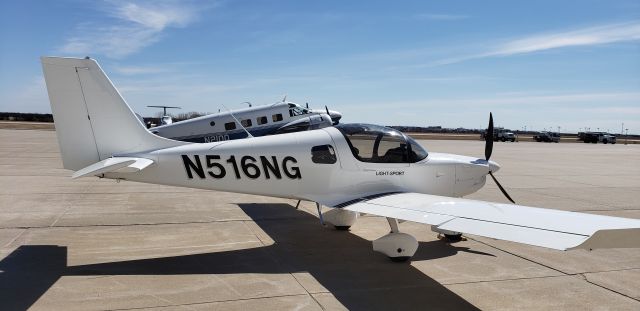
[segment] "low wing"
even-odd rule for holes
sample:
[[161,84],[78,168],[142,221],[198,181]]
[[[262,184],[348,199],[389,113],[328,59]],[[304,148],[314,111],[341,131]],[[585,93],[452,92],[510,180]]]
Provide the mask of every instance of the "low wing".
[[141,170],[154,163],[154,161],[146,158],[128,157],[112,157],[93,164],[77,171],[72,176],[73,179],[89,176],[93,176],[116,171],[122,173],[136,172]]
[[382,216],[432,225],[440,229],[488,237],[562,250],[576,249],[617,248],[640,247],[640,220],[555,210],[456,198],[414,193],[399,193],[379,197],[343,206],[345,210]]

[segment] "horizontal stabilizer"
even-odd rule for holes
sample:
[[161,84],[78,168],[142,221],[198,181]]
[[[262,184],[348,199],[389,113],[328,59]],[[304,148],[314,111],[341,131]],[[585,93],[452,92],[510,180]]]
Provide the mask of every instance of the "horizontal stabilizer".
[[640,220],[522,206],[415,193],[401,193],[388,195],[351,204],[342,208],[346,210],[377,215],[431,225],[438,229],[476,235],[561,250],[608,248],[627,248],[640,247]]
[[109,158],[86,167],[75,172],[72,176],[73,179],[89,176],[93,176],[111,172],[127,173],[138,172],[155,162],[147,158],[126,157],[115,157],[113,158]]

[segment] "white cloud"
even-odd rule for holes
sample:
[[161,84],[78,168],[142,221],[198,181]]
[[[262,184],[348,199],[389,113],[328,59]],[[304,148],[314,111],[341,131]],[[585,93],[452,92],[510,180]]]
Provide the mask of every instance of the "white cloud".
[[485,54],[486,56],[499,55],[510,55],[535,52],[551,49],[575,46],[598,45],[619,42],[640,40],[640,22],[630,22],[604,25],[569,31],[536,35],[510,41],[500,45],[492,51]]
[[[622,107],[626,107],[640,103],[640,92],[602,92],[600,93],[576,93],[554,94],[499,94],[498,96],[469,98],[455,98],[431,99],[416,101],[409,101],[372,103],[366,104],[370,107],[393,107],[410,109],[420,107],[426,107],[430,106],[439,107],[453,107],[464,108],[477,107],[482,109],[501,106],[506,107],[527,107],[543,105],[556,105],[573,106],[578,107],[583,110],[586,109],[583,105],[588,104],[598,104],[602,105],[606,103],[609,109],[613,103]],[[637,109],[633,109],[629,111],[637,111]]]
[[164,1],[134,2],[126,1],[109,1],[105,3],[104,9],[110,18],[110,24],[86,23],[79,25],[76,30],[77,34],[72,37],[58,50],[63,53],[79,55],[102,54],[112,58],[121,58],[136,52],[160,40],[166,29],[174,27],[184,27],[196,20],[199,12],[204,8],[190,1],[184,2],[173,0]]
[[471,54],[462,55],[441,59],[427,64],[423,64],[413,67],[431,67],[458,63],[474,59],[478,59],[490,57],[499,57],[538,52],[553,49],[580,46],[588,46],[601,45],[622,42],[640,41],[640,22],[628,22],[622,23],[608,24],[568,31],[554,32],[527,36],[516,39],[507,40],[497,44],[491,49]]

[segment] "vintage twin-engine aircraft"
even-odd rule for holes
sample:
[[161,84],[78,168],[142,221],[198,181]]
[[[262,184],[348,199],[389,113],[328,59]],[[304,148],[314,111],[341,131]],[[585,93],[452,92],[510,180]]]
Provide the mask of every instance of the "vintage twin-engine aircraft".
[[338,123],[342,116],[339,112],[330,110],[326,107],[322,110],[314,110],[302,107],[295,103],[283,101],[269,105],[257,106],[212,114],[157,127],[151,128],[150,132],[163,137],[182,141],[204,143],[237,139],[259,136],[271,135],[324,128]]
[[[63,161],[64,168],[76,171],[72,178],[95,176],[114,179],[270,196],[317,202],[320,219],[342,229],[352,226],[360,213],[379,215],[387,218],[392,232],[372,242],[373,248],[395,260],[406,260],[416,252],[419,243],[413,236],[400,232],[399,219],[430,225],[432,230],[455,238],[465,233],[563,250],[640,246],[640,220],[621,218],[470,200],[459,198],[477,191],[485,184],[486,177],[498,171],[499,165],[491,160],[492,140],[487,140],[484,159],[449,154],[429,153],[414,140],[398,131],[380,126],[361,124],[344,124],[317,130],[229,141],[199,144],[170,140],[151,134],[137,118],[96,62],[90,59],[42,57],[42,63]],[[321,214],[320,205],[331,207],[329,211]]]

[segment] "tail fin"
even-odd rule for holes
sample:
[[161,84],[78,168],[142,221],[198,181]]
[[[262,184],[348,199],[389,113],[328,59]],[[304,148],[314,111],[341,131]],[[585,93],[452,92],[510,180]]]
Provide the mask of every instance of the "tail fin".
[[63,161],[64,169],[77,170],[116,155],[166,148],[186,144],[182,142],[166,139],[149,133],[116,89],[95,60],[88,58],[84,59],[51,57],[41,57],[43,70],[55,123],[56,130]]

